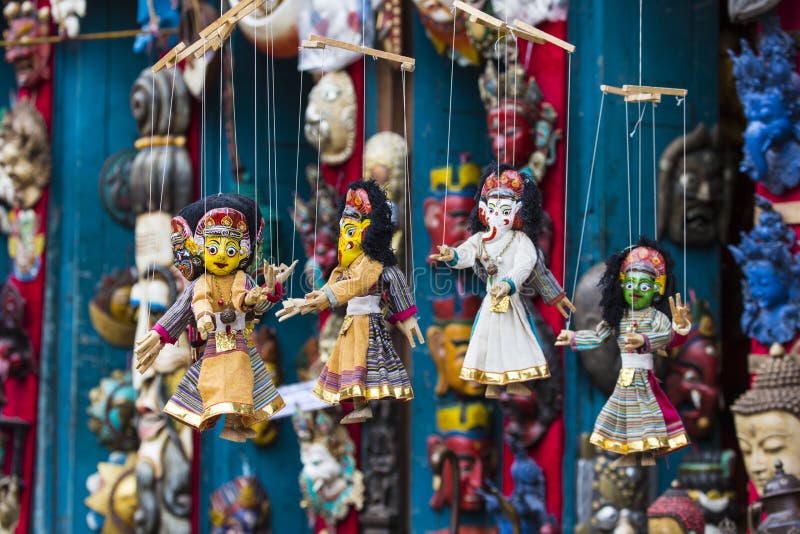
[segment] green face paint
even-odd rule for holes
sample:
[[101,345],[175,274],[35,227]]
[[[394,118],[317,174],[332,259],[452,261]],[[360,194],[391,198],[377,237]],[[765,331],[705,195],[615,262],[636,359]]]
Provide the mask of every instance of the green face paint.
[[647,273],[631,271],[624,274],[622,281],[622,286],[624,298],[627,304],[635,310],[641,310],[651,306],[658,289],[657,285],[653,277]]

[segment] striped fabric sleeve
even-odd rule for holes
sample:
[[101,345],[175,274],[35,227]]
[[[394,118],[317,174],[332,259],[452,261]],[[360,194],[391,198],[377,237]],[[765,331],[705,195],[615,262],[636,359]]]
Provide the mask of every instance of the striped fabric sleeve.
[[[252,310],[256,315],[262,315],[268,311],[274,304],[281,299],[270,299],[268,295],[268,300],[263,304],[254,306]],[[248,275],[245,280],[245,292],[248,292],[256,286],[256,282]],[[279,282],[276,286],[275,292],[277,295],[280,285]]]
[[588,350],[596,348],[603,344],[613,333],[611,326],[607,322],[603,321],[593,330],[583,330],[575,331],[573,335],[573,339],[571,344],[574,349],[579,350]]
[[382,283],[386,291],[386,295],[389,306],[389,316],[388,321],[393,324],[404,320],[416,314],[417,310],[405,276],[399,267],[395,266],[385,267],[381,276]]
[[663,313],[654,309],[653,314],[651,332],[646,332],[652,351],[667,348],[672,338],[673,333],[670,319]]
[[329,282],[323,289],[331,302],[335,301],[340,306],[348,302],[351,298],[366,295],[369,291],[379,280],[384,267],[380,262],[373,260],[365,255],[361,259],[351,265],[349,269],[350,277],[340,280]]
[[550,270],[546,267],[544,256],[541,251],[537,249],[537,256],[530,281],[530,283],[546,304],[553,305],[562,300],[566,294],[564,290]]
[[193,314],[191,304],[195,284],[196,280],[192,282],[167,311],[157,322],[153,329],[159,333],[163,343],[167,343],[174,344],[189,324]]

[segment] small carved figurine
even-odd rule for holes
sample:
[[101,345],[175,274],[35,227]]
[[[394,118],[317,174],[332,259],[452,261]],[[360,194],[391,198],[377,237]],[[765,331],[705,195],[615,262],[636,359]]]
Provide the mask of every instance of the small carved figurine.
[[80,21],[86,14],[86,0],[50,0],[52,15],[54,22],[59,26],[59,35],[71,39],[76,38],[80,31]]
[[269,497],[260,482],[254,477],[240,476],[220,486],[210,497],[211,510],[210,515],[212,534],[270,534],[272,530],[270,526],[271,508]]
[[741,234],[742,240],[738,246],[729,245],[729,249],[745,274],[746,280],[742,287],[744,310],[741,319],[742,330],[766,347],[776,343],[786,343],[794,339],[800,329],[800,256],[795,256],[792,251],[796,238],[794,230],[783,222],[781,214],[773,209],[772,204],[760,197],[756,197],[756,204],[761,210],[757,224],[750,232]]
[[131,304],[131,289],[135,282],[135,276],[132,269],[123,269],[108,275],[103,275],[95,290],[95,295],[90,302],[89,306],[90,318],[93,326],[102,339],[115,347],[124,348],[130,348],[135,340],[136,320]]
[[[256,435],[251,428],[253,424],[267,419],[282,408],[284,404],[250,338],[255,316],[260,315],[281,298],[283,291],[280,285],[291,273],[293,267],[264,266],[265,287],[257,286],[245,271],[256,259],[254,251],[261,239],[264,222],[253,200],[237,195],[216,195],[191,204],[172,220],[175,258],[184,275],[194,279],[183,295],[136,345],[137,369],[141,372],[150,367],[166,343],[174,343],[191,318],[195,319],[200,336],[207,340],[202,358],[190,368],[164,411],[184,423],[202,430],[214,425],[221,415],[226,415],[222,438],[241,442]],[[203,259],[203,272],[193,272],[190,267],[197,256]]]
[[351,507],[361,511],[364,498],[363,474],[356,468],[355,446],[347,431],[323,411],[309,414],[294,414],[293,423],[301,444],[301,460],[303,468],[299,477],[299,483],[303,496],[302,507],[306,510],[311,528],[315,524],[317,517],[321,517],[329,528],[335,528],[336,523],[346,517]]
[[673,486],[652,503],[648,509],[648,533],[653,534],[703,534],[705,530],[705,522],[703,514],[700,508],[688,495],[686,491],[681,489],[677,482],[673,482]]
[[785,473],[781,461],[775,460],[775,476],[765,484],[765,488],[760,500],[748,509],[748,525],[749,531],[758,534],[793,534],[800,531],[800,480],[794,475]]
[[[31,372],[33,368],[31,339],[22,326],[26,303],[19,291],[11,282],[6,282],[0,291],[0,338],[0,383],[4,383],[8,377],[23,378]],[[0,389],[0,404],[5,404],[5,397]]]
[[744,135],[744,157],[740,164],[740,170],[747,173],[753,180],[762,183],[771,193],[778,195],[800,184],[800,99],[800,78],[795,67],[797,52],[793,39],[781,29],[778,13],[772,12],[761,18],[762,29],[758,49],[759,55],[755,54],[745,39],[741,40],[742,53],[738,56],[728,51],[734,63],[733,71],[736,82],[736,88],[748,122]]
[[707,532],[717,527],[721,532],[726,521],[732,521],[736,519],[738,514],[738,506],[733,475],[736,457],[736,453],[729,449],[719,450],[692,451],[683,456],[679,470],[678,481],[702,510],[705,520]]
[[636,245],[606,259],[606,270],[600,283],[603,290],[603,321],[593,330],[568,331],[562,330],[555,345],[571,346],[573,350],[593,349],[614,337],[621,350],[622,365],[614,391],[597,418],[590,442],[596,446],[622,455],[619,465],[629,465],[636,462],[635,454],[641,453],[643,463],[654,464],[654,455],[663,455],[688,445],[689,440],[677,411],[672,405],[658,383],[653,372],[653,352],[668,347],[673,335],[673,330],[685,335],[691,327],[687,307],[682,306],[679,293],[673,303],[674,284],[673,263],[668,252],[643,236]]
[[384,318],[383,303],[389,304],[389,322],[396,325],[414,348],[414,335],[424,343],[415,315],[417,310],[404,275],[397,265],[397,260],[391,248],[391,210],[384,192],[372,181],[357,181],[349,185],[345,200],[340,209],[340,227],[338,247],[338,265],[333,271],[327,284],[320,289],[306,295],[304,299],[293,299],[284,302],[284,308],[276,314],[281,321],[300,313],[317,312],[346,305],[347,312],[332,354],[326,363],[313,390],[314,394],[330,404],[352,399],[355,409],[343,419],[343,423],[363,422],[372,416],[368,401],[386,398],[409,400],[414,396],[408,374],[395,349]]
[[3,191],[11,191],[14,195],[2,199],[12,208],[33,208],[41,197],[43,188],[49,184],[51,172],[51,148],[47,126],[41,113],[37,110],[33,101],[27,98],[22,98],[4,115],[0,132],[0,181],[10,183],[10,187],[2,187]]
[[[541,264],[537,270],[538,252],[535,243],[542,217],[541,195],[535,182],[526,174],[515,171],[508,165],[488,167],[483,175],[477,199],[477,205],[470,218],[473,236],[456,248],[440,244],[438,253],[430,256],[432,260],[444,262],[456,269],[476,268],[487,285],[487,294],[476,319],[460,376],[463,380],[473,380],[487,385],[486,396],[496,398],[500,393],[500,387],[505,385],[509,394],[526,396],[531,394],[525,382],[549,377],[550,373],[541,345],[532,327],[531,317],[521,293],[532,278],[541,278],[540,273],[549,271]],[[555,298],[545,300],[565,314],[565,307],[573,307],[553,278]]]

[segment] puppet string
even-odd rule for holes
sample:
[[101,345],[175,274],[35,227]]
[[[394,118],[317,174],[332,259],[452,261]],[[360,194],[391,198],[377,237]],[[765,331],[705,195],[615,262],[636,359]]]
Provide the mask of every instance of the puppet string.
[[406,71],[401,69],[402,75],[403,115],[403,120],[404,134],[406,146],[404,167],[405,181],[406,186],[405,193],[406,198],[403,209],[406,222],[406,227],[409,231],[409,237],[408,242],[412,245],[406,248],[410,250],[406,257],[410,256],[410,271],[407,265],[406,271],[409,276],[409,282],[412,295],[416,302],[416,292],[413,227],[410,209],[411,205],[411,189],[409,167],[409,150],[407,120],[406,87]]
[[[321,152],[321,128],[318,127],[317,167],[317,170],[315,178],[315,195],[314,193],[315,203],[314,230],[314,246],[312,256],[316,254],[317,248],[318,222],[319,194],[319,186],[321,170],[320,168]],[[325,77],[326,62],[325,64],[326,57],[325,56],[326,48],[322,48],[322,77]],[[312,274],[312,290],[316,290],[316,276]]]
[[225,42],[223,41],[220,48],[220,52],[219,103],[219,136],[218,159],[218,195],[222,195],[222,167],[223,133],[223,96],[224,74],[224,62]]
[[[628,233],[629,241],[628,250],[632,249],[632,203],[631,184],[630,161],[630,139],[633,135],[638,127],[638,121],[633,131],[629,135],[627,131],[629,124],[629,106],[627,101],[625,104],[625,125],[626,133],[625,137],[626,143],[626,165],[627,187],[628,211]],[[634,311],[632,300],[631,302],[631,312]]]
[[[636,130],[638,157],[637,165],[638,169],[638,180],[637,193],[638,197],[637,226],[637,234],[642,235],[642,134],[641,121]],[[641,102],[637,103],[640,117],[642,117],[646,109],[646,105],[642,108]]]
[[[577,284],[581,258],[589,207],[590,197],[594,174],[601,122],[604,108],[605,93],[602,93],[600,106],[591,161],[589,179],[586,191],[586,196],[580,234],[578,252],[576,260],[575,270],[571,294],[571,298],[574,300]],[[569,329],[572,317],[572,313],[570,310],[565,329]]]
[[236,163],[235,173],[236,171],[236,182],[237,194],[240,194],[240,183],[241,179],[240,172],[237,131],[236,106],[236,102],[234,78],[234,63],[232,46],[228,48],[228,53],[230,72],[232,114],[233,126],[233,136],[234,160]]
[[455,40],[456,26],[456,15],[455,6],[451,10],[453,18],[451,56],[449,94],[447,132],[445,178],[445,187],[442,220],[443,220],[442,229],[442,237],[441,244],[445,243],[447,220],[447,206],[449,191],[449,183],[452,178],[453,173],[450,167],[450,154],[451,138],[453,93],[454,71]]
[[683,115],[682,113],[683,122],[682,126],[683,142],[682,150],[683,154],[682,173],[681,180],[683,196],[683,274],[683,294],[687,296],[687,219],[686,196],[687,179],[686,170],[686,102],[685,97],[676,97],[677,105],[682,107]]
[[[273,173],[274,185],[273,189],[274,197],[274,206],[271,207],[271,214],[277,213],[278,207],[278,182],[277,159],[277,153],[278,147],[276,122],[277,110],[276,106],[275,63],[275,49],[273,19],[271,16],[268,23],[270,38],[270,49],[271,51],[269,59],[270,67],[271,102],[272,106],[272,144],[271,151],[273,159]],[[277,224],[274,225],[275,237],[275,256],[280,257],[280,237],[279,228]],[[274,7],[274,2],[270,6],[270,14]]]
[[[513,104],[515,111],[517,108],[517,77],[518,69],[514,67],[513,96]],[[514,39],[514,59],[518,64],[518,42],[515,34],[512,30],[511,34]],[[512,162],[516,167],[516,142],[512,146]],[[516,123],[517,115],[516,111],[513,115],[513,129],[516,133]],[[508,41],[506,41],[506,48],[508,45]],[[523,68],[527,67],[526,63]]]
[[567,246],[568,201],[569,197],[569,175],[570,161],[569,157],[570,135],[569,137],[570,130],[571,112],[570,114],[571,105],[571,62],[572,54],[568,54],[567,107],[567,115],[565,119],[566,138],[565,143],[565,174],[564,197],[564,212],[563,235],[562,251],[563,255],[562,262],[562,283],[566,284]]
[[[271,210],[273,203],[273,182],[272,178],[273,172],[273,161],[272,157],[273,143],[273,138],[271,126],[271,121],[273,109],[271,103],[272,80],[274,73],[270,67],[269,57],[267,60],[267,73],[265,97],[266,101],[267,151],[267,203]],[[268,238],[269,240],[269,257],[271,261],[274,256],[274,231],[272,223],[270,222]],[[265,29],[267,40],[269,33],[269,28]],[[266,48],[269,52],[269,41]]]
[[654,231],[653,238],[658,239],[658,204],[657,191],[658,187],[657,180],[657,165],[656,142],[656,132],[655,109],[655,102],[651,102],[652,132],[652,163],[653,199],[654,221]]
[[[253,183],[254,189],[253,208],[254,220],[258,215],[258,110],[257,106],[258,74],[258,49],[255,45],[253,48],[253,105],[254,132],[253,139]],[[260,257],[261,247],[257,237],[253,240],[255,253],[256,277],[257,279]],[[254,26],[254,41],[257,41],[258,26]],[[260,222],[256,220],[256,225],[260,227]],[[254,229],[254,235],[258,230]],[[267,229],[271,232],[271,228]]]
[[[295,171],[294,190],[293,224],[292,235],[292,248],[291,261],[294,262],[296,253],[297,216],[297,204],[299,173],[300,145],[300,138],[302,127],[302,111],[303,89],[303,72],[299,70],[300,84],[300,88],[298,96],[298,109],[297,132],[296,167]],[[289,296],[293,296],[293,289],[294,275],[290,279],[290,285]],[[303,48],[299,47],[299,53],[302,57]]]

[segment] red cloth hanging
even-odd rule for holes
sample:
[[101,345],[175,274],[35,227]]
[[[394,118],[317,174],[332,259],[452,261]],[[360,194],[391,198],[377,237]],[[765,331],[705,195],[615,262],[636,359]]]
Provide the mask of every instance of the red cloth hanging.
[[[550,269],[563,285],[564,215],[565,204],[564,193],[566,166],[566,128],[568,57],[565,51],[553,45],[538,45],[529,51],[530,43],[520,40],[519,58],[522,63],[529,59],[524,66],[527,73],[535,77],[542,91],[545,101],[550,102],[558,112],[558,126],[562,131],[563,137],[557,146],[557,159],[548,172],[541,186],[544,208],[551,217],[553,225],[553,240],[550,258]],[[561,524],[563,499],[562,465],[564,450],[564,422],[562,413],[550,426],[538,444],[530,451],[530,455],[543,471],[546,483],[546,508]],[[554,332],[559,332],[563,326],[563,319],[557,309],[539,302],[537,308]],[[504,445],[503,488],[505,494],[509,494],[513,488],[510,470],[513,459],[509,446]],[[566,40],[567,22],[549,22],[541,25],[539,29]]]

